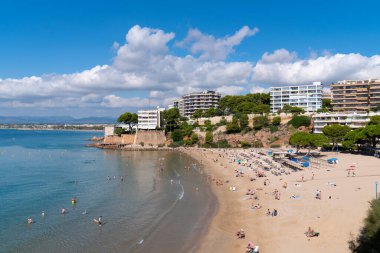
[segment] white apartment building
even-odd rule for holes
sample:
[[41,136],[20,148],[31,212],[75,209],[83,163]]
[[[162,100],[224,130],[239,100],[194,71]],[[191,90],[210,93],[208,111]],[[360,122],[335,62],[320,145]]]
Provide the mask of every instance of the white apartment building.
[[369,112],[371,113],[363,112],[335,112],[333,113],[325,113],[313,114],[312,118],[314,126],[313,133],[321,133],[324,126],[333,124],[348,125],[351,129],[355,129],[363,127],[370,121],[370,116],[380,115],[380,112]]
[[204,91],[202,92],[196,92],[192,93],[182,96],[182,99],[177,99],[179,100],[174,101],[173,107],[178,108],[181,116],[190,117],[192,116],[195,111],[199,109],[204,111],[210,108],[217,108],[220,100],[221,98],[221,94],[216,92],[217,91]]
[[164,110],[164,108],[161,108],[157,107],[157,109],[151,110],[139,110],[137,114],[138,114],[138,129],[145,130],[154,130],[161,127],[162,125],[162,113]]
[[315,112],[322,107],[322,82],[314,82],[310,85],[294,86],[288,86],[270,87],[270,107],[271,113],[275,113],[279,110],[283,108],[284,105],[289,105],[298,107],[302,108],[307,112]]

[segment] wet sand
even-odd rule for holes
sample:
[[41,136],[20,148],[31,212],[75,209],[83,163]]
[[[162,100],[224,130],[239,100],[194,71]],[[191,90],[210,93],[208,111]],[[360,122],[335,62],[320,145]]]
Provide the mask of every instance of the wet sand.
[[[245,252],[247,244],[251,241],[260,247],[260,252],[349,252],[347,241],[356,236],[359,232],[369,206],[368,202],[375,197],[374,182],[380,180],[380,159],[373,157],[349,154],[326,153],[324,159],[331,157],[338,157],[338,163],[330,168],[308,169],[286,175],[276,176],[268,172],[265,177],[256,178],[256,174],[248,168],[233,162],[232,158],[240,152],[249,152],[249,150],[230,149],[226,151],[220,150],[190,148],[181,150],[201,162],[204,169],[215,181],[210,181],[213,190],[218,199],[219,209],[200,245],[198,252]],[[354,163],[357,167],[355,177],[347,177],[347,168]],[[309,226],[321,234],[317,237],[308,237],[304,235]],[[248,189],[254,190],[258,200],[247,199],[246,193]],[[243,228],[246,234],[246,239],[237,239],[236,232]],[[266,215],[267,209],[278,209],[278,215],[274,217]],[[243,169],[245,177],[236,177],[234,169]],[[277,189],[280,193],[280,200],[276,199],[273,193]],[[321,199],[314,198],[317,190],[321,191]],[[261,209],[251,209],[251,206],[261,204]],[[230,186],[235,186],[237,191],[231,191]],[[287,188],[283,188],[284,182],[288,183]],[[250,181],[250,177],[255,177],[255,181]],[[222,182],[224,185],[217,185],[216,182]],[[263,186],[266,179],[268,184]]]

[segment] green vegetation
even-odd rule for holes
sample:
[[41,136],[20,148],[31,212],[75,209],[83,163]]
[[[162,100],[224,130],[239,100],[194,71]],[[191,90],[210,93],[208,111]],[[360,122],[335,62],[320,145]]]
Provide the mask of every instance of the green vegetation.
[[227,123],[226,127],[226,131],[228,134],[235,133],[239,133],[241,131],[238,120],[236,116],[233,116],[232,121]]
[[332,144],[332,149],[333,151],[336,146],[337,148],[337,144],[342,141],[347,133],[351,130],[348,126],[344,126],[337,124],[333,124],[331,125],[327,125],[322,129],[323,133],[329,140]]
[[223,111],[218,108],[210,108],[204,112],[202,116],[204,117],[208,117],[221,116],[223,115]]
[[216,143],[216,147],[221,148],[228,148],[231,146],[227,143],[229,142],[225,139],[221,140],[220,140]]
[[118,117],[117,121],[121,123],[128,124],[130,132],[131,130],[132,132],[132,126],[137,124],[138,122],[138,115],[135,113],[125,112]]
[[240,146],[243,148],[248,148],[252,147],[252,144],[250,142],[244,141],[240,141]]
[[290,121],[289,120],[288,124],[293,126],[294,128],[298,128],[302,126],[309,127],[311,123],[311,118],[307,116],[304,116],[294,115]]
[[254,130],[260,130],[265,127],[268,127],[269,125],[269,120],[267,116],[256,116],[255,118],[254,116],[253,122],[253,126]]
[[114,130],[114,134],[120,136],[120,135],[125,133],[126,132],[122,129],[124,128],[118,127],[117,126]]
[[278,131],[278,127],[274,125],[269,125],[268,128],[269,129],[271,133],[277,132]]
[[174,142],[178,143],[183,141],[183,135],[181,130],[180,129],[176,129],[171,133],[171,137],[173,141]]
[[273,118],[272,121],[272,125],[277,126],[279,126],[281,123],[281,117],[279,116],[277,116]]
[[349,241],[349,247],[352,253],[373,253],[380,252],[380,198],[375,200],[371,201],[369,210],[367,216],[364,221],[364,226],[362,229],[360,234],[356,240]]
[[248,127],[249,123],[249,119],[247,114],[242,114],[240,117],[239,121],[240,125],[240,129],[242,130],[246,130]]
[[199,139],[198,134],[194,133],[192,133],[191,138],[191,144],[193,145],[198,143],[199,141]]
[[219,107],[221,111],[228,115],[229,114],[241,113],[245,114],[254,113],[261,114],[265,113],[269,113],[270,109],[269,105],[270,103],[270,97],[269,93],[255,93],[251,94],[236,96],[231,96],[229,95],[222,98],[219,104]]
[[283,112],[287,113],[296,114],[294,115],[298,114],[301,114],[305,112],[302,108],[289,105],[284,105],[282,109]]
[[180,114],[178,108],[172,108],[168,110],[164,110],[163,115],[165,126],[166,133],[167,132],[171,132],[179,127]]
[[205,138],[205,144],[208,145],[212,145],[213,143],[213,133],[211,132],[207,132]]
[[302,148],[308,148],[309,153],[311,149],[324,146],[328,141],[328,140],[324,135],[320,134],[312,134],[305,132],[296,132],[291,137],[290,136],[289,143],[297,148],[296,153],[298,153],[299,149]]
[[203,111],[204,110],[198,109],[197,110],[196,109],[191,117],[194,119],[197,119],[202,117],[203,115]]

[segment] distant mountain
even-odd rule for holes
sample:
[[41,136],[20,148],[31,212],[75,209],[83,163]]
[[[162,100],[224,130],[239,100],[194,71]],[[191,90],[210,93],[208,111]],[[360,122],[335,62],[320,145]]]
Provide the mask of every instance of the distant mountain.
[[40,117],[28,116],[0,116],[0,124],[111,124],[116,122],[116,118],[106,117],[92,117],[80,118],[76,118],[69,116],[44,116]]

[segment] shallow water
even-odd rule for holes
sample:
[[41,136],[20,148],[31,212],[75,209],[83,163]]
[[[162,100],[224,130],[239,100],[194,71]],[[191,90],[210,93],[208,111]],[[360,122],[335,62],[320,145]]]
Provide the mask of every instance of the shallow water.
[[[2,221],[0,225],[0,252],[192,252],[198,238],[207,229],[208,219],[215,212],[216,202],[198,164],[187,156],[174,152],[134,152],[106,150],[85,147],[86,140],[100,133],[90,132],[62,131],[32,131],[0,130],[0,198],[1,202],[0,215]],[[102,215],[105,224],[100,227],[92,221]],[[36,223],[28,225],[26,220],[30,215]],[[73,207],[70,200],[75,196],[79,202]],[[68,214],[60,215],[61,208],[67,208]],[[45,217],[41,216],[41,211],[45,211]],[[85,209],[89,214],[81,214]],[[183,169],[187,165],[191,169]]]

